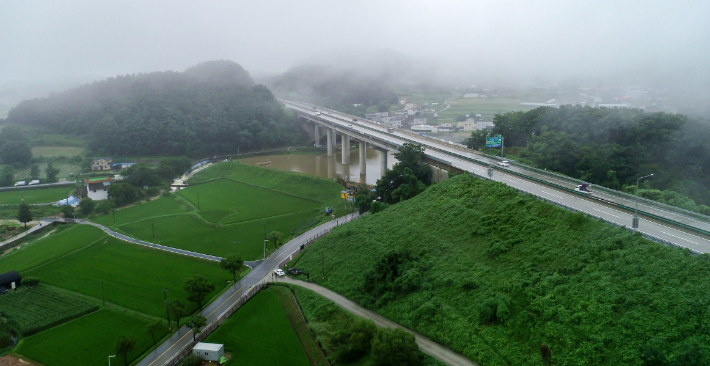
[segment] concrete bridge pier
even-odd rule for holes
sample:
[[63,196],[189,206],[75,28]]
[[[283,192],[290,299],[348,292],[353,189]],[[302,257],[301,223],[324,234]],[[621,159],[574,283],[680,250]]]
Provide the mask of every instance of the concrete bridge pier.
[[341,159],[341,163],[344,165],[348,165],[350,162],[350,136],[342,133],[341,138],[341,153],[342,151]]
[[386,150],[380,150],[381,156],[381,174],[384,176],[388,168],[388,164],[387,159],[388,151]]
[[360,140],[359,145],[359,165],[360,175],[362,176],[366,174],[366,142]]
[[315,145],[316,147],[320,147],[320,133],[319,126],[318,124],[314,124],[315,126]]
[[334,134],[334,130],[327,128],[326,127],[327,143],[327,154],[328,158],[333,156],[334,137],[333,139]]

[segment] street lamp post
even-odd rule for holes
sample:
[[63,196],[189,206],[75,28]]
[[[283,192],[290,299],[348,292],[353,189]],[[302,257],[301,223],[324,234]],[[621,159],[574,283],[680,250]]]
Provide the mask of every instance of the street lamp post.
[[637,179],[637,184],[635,193],[636,197],[635,203],[634,216],[632,220],[632,228],[637,229],[638,229],[639,218],[638,217],[638,198],[639,182],[641,179],[653,176],[655,174],[651,174],[638,178]]
[[108,360],[109,366],[111,365],[111,361],[110,361],[112,357],[116,357],[116,355],[110,355],[109,357],[108,355]]
[[266,243],[269,241],[265,239],[264,242],[264,252],[263,257],[265,260],[265,251]]

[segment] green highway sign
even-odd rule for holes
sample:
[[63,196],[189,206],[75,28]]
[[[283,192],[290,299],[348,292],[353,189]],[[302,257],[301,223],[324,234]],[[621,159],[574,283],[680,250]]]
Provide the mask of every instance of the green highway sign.
[[499,135],[492,137],[486,137],[486,147],[501,147],[501,136]]

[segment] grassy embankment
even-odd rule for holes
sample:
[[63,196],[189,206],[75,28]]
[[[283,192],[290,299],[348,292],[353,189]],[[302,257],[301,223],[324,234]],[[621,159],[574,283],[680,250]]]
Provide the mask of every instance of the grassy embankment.
[[206,338],[205,342],[212,343],[220,343],[225,345],[225,351],[233,353],[228,365],[298,365],[307,366],[311,364],[302,347],[298,337],[291,325],[277,294],[278,289],[269,288],[261,292],[244,305],[221,325],[216,331]]
[[[323,203],[335,196],[335,201],[339,201],[340,186],[329,180],[275,171],[234,163],[223,163],[199,173],[190,183],[206,181],[218,177],[226,176],[227,178],[191,186],[180,191],[171,197],[166,197],[115,211],[116,229],[134,237],[178,248],[221,256],[238,251],[246,261],[262,258],[264,232],[278,231],[284,234],[283,242],[305,230],[328,219],[322,215]],[[92,219],[104,225],[114,226],[113,216],[109,214]],[[267,250],[273,251],[274,243],[267,243]]]
[[[707,255],[691,256],[687,251],[661,246],[622,229],[564,210],[522,194],[502,184],[461,175],[431,187],[415,198],[340,227],[308,248],[296,266],[311,273],[311,279],[403,325],[426,335],[484,365],[537,365],[541,363],[539,347],[543,343],[551,348],[553,361],[558,365],[640,365],[641,348],[655,349],[673,359],[682,354],[708,351],[710,329],[707,322],[710,302],[710,261]],[[441,312],[444,316],[442,337]]]
[[[65,228],[59,232],[12,250],[0,257],[0,271],[17,270],[24,276],[39,277],[43,283],[60,288],[76,298],[91,299],[101,310],[23,339],[13,351],[48,365],[80,364],[90,365],[105,362],[103,353],[112,351],[118,334],[134,335],[138,340],[137,349],[129,354],[129,359],[135,359],[152,345],[150,338],[144,331],[149,324],[165,317],[165,308],[162,289],[168,288],[168,300],[179,299],[185,300],[187,296],[182,287],[185,280],[195,274],[203,275],[216,285],[216,289],[206,297],[208,301],[230,283],[231,275],[220,268],[218,263],[206,261],[130,244],[109,237],[97,228],[85,224]],[[23,318],[39,312],[49,314],[56,304],[36,302],[31,310],[18,313],[12,320],[21,322]],[[63,352],[68,352],[75,358],[55,357]],[[192,312],[197,309],[197,304],[189,303],[187,311]],[[36,296],[36,288],[24,293]],[[101,305],[104,297],[107,305]],[[157,338],[162,338],[166,331]]]

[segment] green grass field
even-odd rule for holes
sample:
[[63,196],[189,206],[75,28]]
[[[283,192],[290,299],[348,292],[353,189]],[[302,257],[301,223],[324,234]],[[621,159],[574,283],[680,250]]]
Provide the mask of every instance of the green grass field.
[[177,193],[188,200],[195,206],[200,208],[199,215],[209,222],[227,224],[283,215],[298,212],[315,210],[322,205],[317,202],[283,194],[269,190],[227,180],[219,180],[199,185],[192,186],[182,190]]
[[77,225],[69,227],[60,227],[62,231],[11,250],[0,257],[0,273],[12,270],[15,270],[21,273],[30,269],[47,263],[84,247],[106,236],[102,231],[87,225]]
[[517,98],[507,98],[501,97],[495,98],[489,97],[487,98],[464,98],[453,100],[451,107],[439,113],[439,119],[455,119],[457,115],[464,115],[472,113],[479,114],[487,121],[492,121],[494,115],[513,111],[528,111],[535,107],[519,105],[522,101],[528,101]]
[[17,291],[11,291],[0,297],[0,313],[3,317],[7,317],[11,322],[15,322],[22,334],[33,333],[44,328],[61,322],[65,319],[77,316],[99,308],[94,304],[84,301],[69,293],[46,285],[41,284],[30,289],[21,286]]
[[49,158],[54,157],[69,156],[73,156],[80,155],[85,150],[81,147],[61,146],[35,146],[31,150],[33,157],[45,157]]
[[[103,366],[107,364],[107,356],[116,354],[115,349],[116,341],[119,334],[132,335],[137,339],[136,349],[128,354],[129,363],[153,345],[152,337],[143,331],[153,320],[130,312],[104,309],[98,311],[26,338],[22,339],[15,348],[14,352],[38,361],[45,365],[58,366]],[[112,360],[112,364],[119,365],[124,365],[123,357],[119,356]],[[160,337],[167,333],[167,329]]]
[[[115,210],[115,217],[116,225],[121,225],[146,219],[147,218],[187,213],[193,210],[189,204],[179,197],[174,196],[168,197],[163,197],[148,202],[136,204],[126,208]],[[95,217],[91,220],[106,226],[114,226],[114,216],[111,214]]]
[[[168,298],[173,299],[185,299],[187,295],[182,288],[184,281],[195,274],[203,275],[216,285],[216,290],[206,298],[208,299],[227,285],[227,280],[231,280],[231,275],[220,268],[218,262],[212,262],[134,245],[106,236],[97,228],[87,226],[90,232],[99,232],[100,238],[86,245],[81,249],[47,262],[30,270],[21,272],[23,276],[38,277],[44,282],[102,300],[102,283],[106,301],[144,313],[160,317],[164,316],[165,311],[162,288],[169,288]],[[45,247],[52,247],[53,241],[51,236],[42,240]],[[190,304],[190,312],[196,309],[196,304]]]
[[22,203],[22,199],[24,196],[25,203],[31,204],[55,202],[61,199],[67,198],[73,191],[73,186],[64,186],[64,187],[33,189],[22,190],[18,189],[5,191],[0,191],[0,204],[18,204]]
[[[317,200],[322,197],[324,185],[320,179],[309,180],[297,175],[281,172],[273,172],[257,168],[269,172],[268,176],[279,178],[278,183],[291,178],[293,186],[306,185],[295,189],[304,196],[293,196],[281,192],[226,180],[218,180],[191,186],[170,197],[164,197],[116,211],[116,229],[135,238],[192,251],[220,256],[225,256],[238,250],[245,260],[262,259],[264,250],[264,222],[268,223],[265,232],[278,231],[284,234],[282,242],[287,241],[294,229],[303,230],[318,223],[325,217],[318,214],[323,205]],[[95,222],[108,226],[113,226],[113,216],[109,214],[93,218]],[[239,164],[227,164],[228,168],[235,167],[249,171],[251,167]],[[252,179],[255,184],[264,185],[269,179]],[[269,241],[266,248],[272,252],[275,245]],[[265,184],[270,187],[275,186],[272,179],[270,184]],[[198,194],[200,210],[196,208],[198,204]]]
[[[282,232],[288,237],[289,231],[315,215],[315,211],[310,211],[279,216],[220,226],[206,222],[196,215],[189,214],[159,217],[119,226],[121,231],[131,236],[144,240],[153,242],[153,226],[155,230],[155,242],[160,244],[182,249],[219,256],[225,256],[236,251],[238,245],[238,252],[246,260],[262,259],[263,249],[264,228],[261,222],[268,222],[267,233],[274,230]],[[266,243],[272,253],[274,248],[272,243]],[[237,240],[240,244],[234,244]]]
[[228,365],[275,365],[310,366],[309,362],[299,340],[287,318],[277,294],[270,289],[266,289],[255,296],[222,324],[216,331],[206,338],[205,342],[225,344],[225,350],[234,354]]

